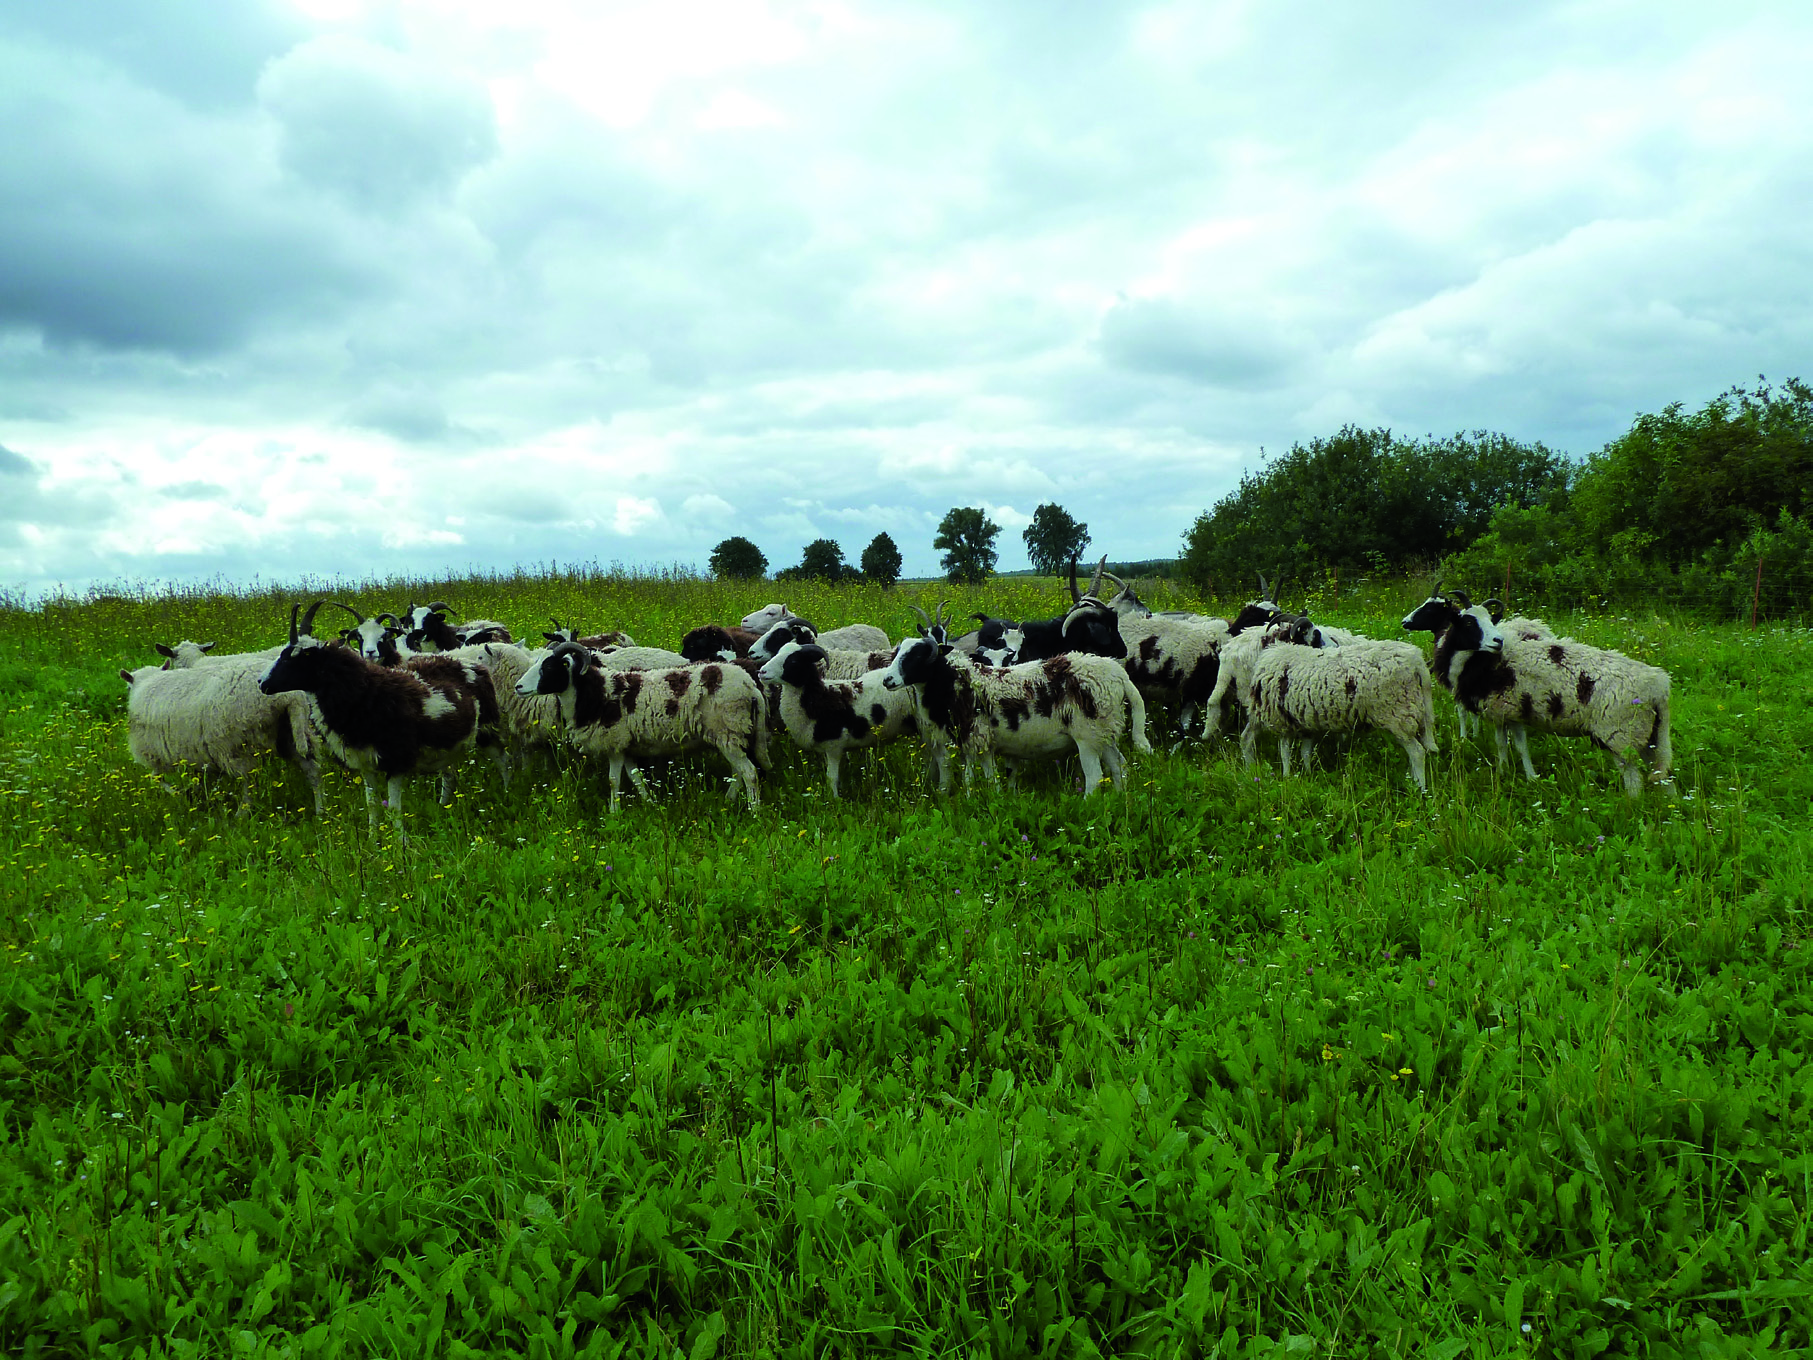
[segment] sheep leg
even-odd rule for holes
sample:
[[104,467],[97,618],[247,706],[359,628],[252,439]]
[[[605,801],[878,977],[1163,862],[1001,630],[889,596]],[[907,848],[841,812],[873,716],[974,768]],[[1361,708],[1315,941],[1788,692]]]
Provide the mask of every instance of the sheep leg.
[[1193,719],[1195,715],[1196,705],[1194,700],[1185,700],[1181,706],[1179,715],[1178,730],[1180,738],[1187,738],[1190,734]]
[[1256,718],[1249,716],[1240,738],[1243,763],[1249,767],[1257,760],[1257,746],[1259,731],[1259,725]]
[[609,810],[613,815],[618,811],[620,804],[620,792],[621,778],[626,762],[625,757],[620,753],[613,753],[609,760],[607,783],[610,797]]
[[1281,764],[1282,775],[1287,778],[1292,774],[1292,758],[1295,741],[1289,735],[1279,735],[1277,742]]
[[439,781],[439,796],[441,805],[447,807],[452,805],[456,788],[457,778],[455,770],[450,767],[441,773]]
[[1084,782],[1083,796],[1087,798],[1096,792],[1103,778],[1102,761],[1094,746],[1078,743],[1077,754],[1082,767]]
[[389,813],[395,835],[399,844],[404,844],[408,841],[403,826],[403,796],[406,780],[403,775],[391,775],[388,781],[388,793]]
[[1495,754],[1495,767],[1502,770],[1508,766],[1509,760],[1506,726],[1502,724],[1494,724]]
[[830,747],[825,750],[826,775],[831,794],[834,798],[841,797],[839,790],[839,782],[843,751],[841,747]]
[[1533,767],[1528,748],[1527,729],[1520,723],[1508,724],[1510,738],[1520,758],[1527,780],[1534,782],[1538,777]]
[[1298,753],[1304,773],[1307,773],[1315,767],[1316,745],[1314,737],[1300,737],[1298,741]]
[[1426,773],[1426,751],[1421,741],[1415,737],[1401,735],[1398,739],[1409,761],[1410,777],[1420,792],[1427,794]]
[[1124,788],[1124,757],[1114,744],[1110,743],[1103,748],[1102,753],[1103,761],[1108,774],[1117,789]]
[[643,772],[637,762],[626,758],[626,765],[629,776],[638,794],[643,800],[653,803],[657,800],[649,785]]
[[369,832],[374,841],[378,839],[379,829],[378,806],[381,800],[380,795],[379,776],[374,772],[367,771],[364,775],[363,780]]
[[752,810],[760,806],[759,789],[757,767],[742,751],[734,747],[726,747],[723,752],[742,784],[749,806]]

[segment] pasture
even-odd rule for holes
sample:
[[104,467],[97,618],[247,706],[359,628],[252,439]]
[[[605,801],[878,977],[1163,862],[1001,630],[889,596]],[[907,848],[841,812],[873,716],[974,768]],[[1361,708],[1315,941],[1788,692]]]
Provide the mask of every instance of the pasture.
[[[1125,795],[1076,796],[1076,766],[940,800],[921,787],[917,748],[851,757],[841,803],[783,738],[758,812],[724,800],[721,769],[675,767],[661,802],[607,815],[596,772],[574,767],[503,790],[488,765],[470,765],[451,809],[411,793],[408,849],[369,841],[358,782],[336,773],[319,823],[299,778],[274,768],[241,818],[219,789],[166,797],[127,757],[120,669],[185,636],[243,650],[282,640],[291,595],[197,591],[0,610],[0,944],[0,1348],[10,1355],[1406,1355],[1731,1356],[1813,1347],[1813,833],[1813,639],[1804,628],[1705,626],[1666,617],[1550,616],[1555,627],[1673,673],[1675,789],[1626,800],[1608,757],[1582,743],[1532,737],[1540,783],[1494,772],[1489,735],[1463,743],[1444,695],[1427,799],[1410,789],[1397,745],[1376,734],[1324,745],[1309,775],[1241,765],[1234,736],[1175,746],[1161,708]],[[531,633],[553,616],[671,648],[689,624],[731,620],[778,596],[825,627],[865,620],[902,635],[910,602],[1015,615],[1057,612],[1052,581],[882,590],[548,574],[336,591],[365,610],[436,598]],[[1283,602],[1382,638],[1423,591],[1406,583]]]

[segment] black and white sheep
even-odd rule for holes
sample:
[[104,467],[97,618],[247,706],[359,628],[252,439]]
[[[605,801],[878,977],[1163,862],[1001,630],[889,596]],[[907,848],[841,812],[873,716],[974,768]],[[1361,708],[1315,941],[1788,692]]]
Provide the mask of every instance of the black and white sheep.
[[495,642],[513,642],[513,637],[507,626],[495,620],[481,619],[454,625],[447,617],[452,611],[452,607],[441,601],[418,607],[412,601],[403,615],[405,639],[410,650],[421,652],[451,651],[464,646]]
[[456,762],[480,744],[493,744],[500,711],[486,670],[468,658],[416,655],[394,669],[368,661],[349,648],[326,642],[312,635],[312,622],[323,601],[315,601],[298,624],[298,606],[293,606],[288,644],[263,672],[257,686],[266,696],[299,691],[312,695],[318,714],[318,733],[328,754],[363,777],[370,830],[376,836],[381,788],[396,832],[402,839],[402,799],[407,780],[416,773],[439,773],[442,803],[452,801]]
[[249,791],[246,776],[268,756],[275,755],[295,766],[310,784],[317,816],[324,810],[324,795],[316,756],[314,704],[307,695],[268,695],[260,691],[259,679],[270,660],[255,654],[190,666],[150,666],[118,672],[128,685],[128,743],[133,759],[150,770],[160,786],[170,791],[161,777],[186,764],[204,773],[224,773],[238,781],[240,811],[246,810]]
[[[789,642],[758,672],[761,682],[780,685],[780,715],[785,729],[801,749],[824,755],[828,783],[833,796],[838,796],[842,757],[846,750],[877,745],[919,732],[915,694],[910,688],[888,689],[883,683],[883,672],[873,671],[853,681],[827,680],[825,650],[817,645]],[[927,747],[928,761],[940,787],[948,786],[947,745],[940,741]]]
[[1667,672],[1611,650],[1596,648],[1570,638],[1506,636],[1482,606],[1468,606],[1440,635],[1434,657],[1434,673],[1461,706],[1494,726],[1498,765],[1508,764],[1507,737],[1516,748],[1528,780],[1537,778],[1528,750],[1527,732],[1530,728],[1566,736],[1584,736],[1613,755],[1628,796],[1641,798],[1646,778],[1657,783],[1667,780],[1672,762],[1670,727],[1670,678]]
[[1256,758],[1257,738],[1262,730],[1278,737],[1283,772],[1290,774],[1292,746],[1296,746],[1308,766],[1316,735],[1351,732],[1367,726],[1383,729],[1397,740],[1407,756],[1411,778],[1419,790],[1426,792],[1425,757],[1436,750],[1431,677],[1420,649],[1402,642],[1372,642],[1320,649],[1286,642],[1259,650],[1245,694],[1248,720],[1242,735],[1242,756],[1249,765]]
[[[1471,604],[1467,595],[1459,590],[1445,596],[1438,578],[1428,599],[1404,617],[1401,625],[1408,631],[1428,631],[1438,645],[1447,630]],[[1495,598],[1484,601],[1481,607],[1503,637],[1532,641],[1553,638],[1554,634],[1545,621],[1519,616],[1506,619],[1504,605]],[[1455,710],[1461,736],[1465,739],[1472,738],[1478,717],[1456,699]]]
[[1084,771],[1085,795],[1094,793],[1105,769],[1119,787],[1124,763],[1117,742],[1130,730],[1136,750],[1151,751],[1145,732],[1145,705],[1137,687],[1117,660],[1075,653],[1000,669],[979,667],[953,645],[916,637],[902,643],[880,682],[889,690],[912,686],[918,693],[920,730],[930,739],[956,745],[967,770],[979,756],[985,774],[994,778],[996,756],[1017,762],[1058,757],[1075,751]]
[[740,779],[751,808],[760,805],[757,772],[750,753],[758,753],[763,700],[755,679],[736,665],[715,662],[660,671],[603,671],[591,665],[590,653],[576,644],[555,645],[516,683],[519,694],[558,695],[565,739],[581,752],[608,760],[611,811],[619,807],[622,776],[625,767],[641,796],[653,799],[637,761],[708,749],[717,750]]
[[563,642],[574,642],[593,650],[605,647],[635,647],[634,639],[626,632],[617,630],[594,635],[580,635],[575,627],[563,625],[557,617],[551,619],[553,631],[544,631],[542,636],[551,645]]
[[884,648],[879,650],[858,650],[828,647],[821,637],[815,636],[809,626],[798,620],[779,623],[770,628],[749,648],[748,657],[765,665],[790,646],[817,645],[825,655],[825,676],[833,681],[853,681],[872,671],[883,669],[893,660],[893,650],[883,638]]

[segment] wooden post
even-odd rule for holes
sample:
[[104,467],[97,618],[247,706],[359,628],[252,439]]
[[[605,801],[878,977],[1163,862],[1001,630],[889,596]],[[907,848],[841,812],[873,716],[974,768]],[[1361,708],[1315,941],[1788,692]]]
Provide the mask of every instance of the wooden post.
[[1760,585],[1762,577],[1763,558],[1759,553],[1755,583],[1753,589],[1753,597],[1750,624],[1751,631],[1755,630],[1758,604],[1760,597]]

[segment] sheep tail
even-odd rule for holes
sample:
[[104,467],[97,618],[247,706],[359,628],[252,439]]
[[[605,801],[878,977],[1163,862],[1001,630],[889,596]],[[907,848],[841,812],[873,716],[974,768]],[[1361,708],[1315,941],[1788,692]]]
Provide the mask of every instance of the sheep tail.
[[1670,732],[1670,698],[1665,694],[1651,705],[1655,721],[1648,744],[1653,778],[1660,780],[1667,777],[1672,765],[1672,752]]
[[1151,753],[1152,749],[1146,734],[1146,708],[1144,700],[1132,678],[1123,669],[1120,673],[1131,716],[1131,731],[1134,748],[1142,753]]

